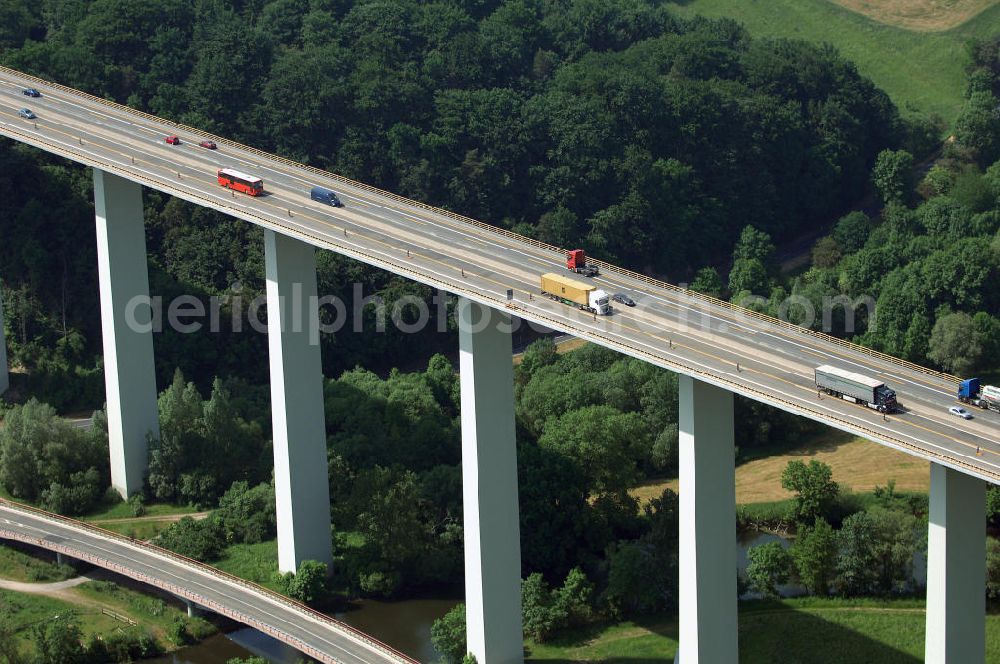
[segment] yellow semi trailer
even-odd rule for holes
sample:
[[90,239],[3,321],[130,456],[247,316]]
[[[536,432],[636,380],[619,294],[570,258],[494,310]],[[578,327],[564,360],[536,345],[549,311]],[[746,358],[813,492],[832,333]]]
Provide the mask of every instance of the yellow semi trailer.
[[568,305],[575,306],[586,311],[602,315],[607,315],[611,313],[612,309],[609,303],[609,297],[606,292],[590,284],[572,279],[568,277],[553,273],[547,273],[540,276],[542,294]]

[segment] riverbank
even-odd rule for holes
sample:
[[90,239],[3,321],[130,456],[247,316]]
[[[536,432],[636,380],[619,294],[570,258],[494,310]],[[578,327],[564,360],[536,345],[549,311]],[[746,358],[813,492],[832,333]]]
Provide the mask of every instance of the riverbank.
[[[882,600],[860,599],[854,600],[799,598],[772,602],[752,601],[739,603],[739,640],[740,662],[744,664],[771,664],[775,662],[809,662],[813,664],[838,664],[867,661],[882,664],[916,664],[923,660],[925,614],[923,601],[910,599]],[[600,624],[563,633],[546,644],[526,643],[527,661],[564,663],[626,661],[630,664],[657,663],[673,660],[678,642],[676,615],[661,615],[615,624]],[[1000,615],[989,615],[987,619],[987,661],[1000,661]],[[816,649],[816,643],[837,644],[835,648]]]

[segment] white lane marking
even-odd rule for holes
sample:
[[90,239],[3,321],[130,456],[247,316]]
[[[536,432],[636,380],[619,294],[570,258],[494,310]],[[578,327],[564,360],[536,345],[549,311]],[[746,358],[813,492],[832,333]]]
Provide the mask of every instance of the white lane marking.
[[[670,300],[656,294],[646,293],[651,298],[665,304],[689,311],[695,311],[699,314],[713,320],[723,323],[728,327],[734,326],[749,333],[750,329],[734,321],[724,320],[704,309],[697,309],[675,300]],[[442,229],[446,230],[450,233],[480,243],[484,241],[473,235],[458,227],[437,222],[431,217],[427,219],[420,218],[398,209],[394,209],[392,213],[424,221]],[[783,344],[790,344],[799,348],[806,349],[805,345],[777,335],[762,329],[761,332]],[[502,247],[507,251],[519,254],[533,262],[544,262],[538,257],[504,245],[495,244]],[[894,374],[889,374],[902,381],[917,386],[922,389],[935,392],[946,396],[947,393],[915,382]],[[267,171],[278,174],[283,178],[290,178],[304,182],[307,181],[284,171],[279,171],[269,166],[265,166]],[[248,211],[259,209],[250,207],[249,202],[240,201],[238,206]],[[93,113],[100,116],[114,119],[114,117],[93,110],[80,107],[84,111]],[[844,362],[857,367],[868,369],[868,367],[855,361],[845,359]],[[380,215],[372,215],[392,224],[399,223],[395,220]],[[137,171],[142,172],[156,179],[156,175],[146,169],[136,168]],[[953,431],[964,434],[968,433],[952,425],[946,425]],[[618,281],[608,278],[604,279],[610,282],[627,285],[619,279]],[[221,200],[222,196],[214,196],[217,200]],[[365,214],[362,210],[359,214]],[[711,332],[711,324],[708,328]]]

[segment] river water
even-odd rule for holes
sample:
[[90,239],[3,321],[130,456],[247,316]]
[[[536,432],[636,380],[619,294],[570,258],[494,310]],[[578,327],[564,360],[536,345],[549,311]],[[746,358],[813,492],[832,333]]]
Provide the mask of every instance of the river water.
[[[335,614],[336,618],[365,632],[422,662],[436,661],[437,656],[430,642],[430,625],[458,603],[461,599],[413,599],[395,602],[364,600],[357,602],[351,610]],[[143,661],[158,664],[225,664],[230,658],[264,657],[273,664],[294,664],[304,658],[297,650],[253,629],[242,628],[235,631],[214,636],[200,643],[164,657]]]

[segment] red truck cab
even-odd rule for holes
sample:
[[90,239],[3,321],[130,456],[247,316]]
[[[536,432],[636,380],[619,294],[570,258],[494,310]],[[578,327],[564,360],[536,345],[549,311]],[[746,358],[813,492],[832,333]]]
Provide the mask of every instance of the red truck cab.
[[585,250],[579,249],[567,251],[567,269],[578,274],[590,277],[597,276],[599,272],[598,268],[594,266],[588,266],[586,262]]

